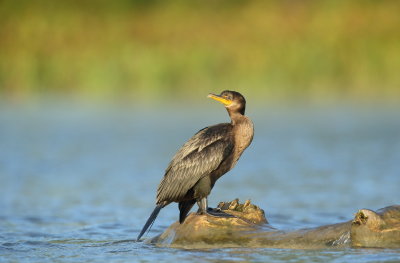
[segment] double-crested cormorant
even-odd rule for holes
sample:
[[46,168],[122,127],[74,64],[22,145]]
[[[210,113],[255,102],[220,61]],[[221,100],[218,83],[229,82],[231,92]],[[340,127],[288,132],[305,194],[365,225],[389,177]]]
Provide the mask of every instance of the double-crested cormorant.
[[234,167],[243,152],[250,144],[253,138],[253,123],[245,114],[246,99],[238,92],[225,90],[219,95],[209,94],[208,97],[221,102],[227,110],[231,120],[231,123],[223,123],[204,128],[198,132],[182,146],[182,147],[175,155],[166,170],[165,174],[158,187],[156,206],[140,233],[137,239],[138,241],[140,238],[154,221],[162,208],[173,202],[179,203],[180,216],[179,220],[182,224],[188,213],[197,201],[199,208],[199,213],[204,214],[209,214],[213,216],[230,216],[225,213],[208,208],[207,197],[210,193],[216,181],[223,175]]

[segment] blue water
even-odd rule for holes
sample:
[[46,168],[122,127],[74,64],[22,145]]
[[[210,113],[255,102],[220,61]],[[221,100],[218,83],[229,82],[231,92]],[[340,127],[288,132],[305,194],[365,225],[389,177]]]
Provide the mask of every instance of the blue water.
[[[235,249],[186,250],[156,247],[134,240],[154,206],[156,188],[170,159],[178,148],[199,129],[211,124],[227,121],[226,111],[218,105],[212,105],[205,112],[195,107],[188,109],[167,107],[160,111],[147,108],[99,107],[85,107],[81,105],[45,105],[39,106],[0,106],[0,262],[90,262],[95,261],[118,262],[168,262],[172,261],[193,262],[237,262],[393,262],[400,260],[400,250],[379,249],[303,250],[239,248]],[[255,135],[253,143],[245,152],[235,169],[218,181],[209,199],[211,206],[237,198],[250,200],[264,209],[271,224],[279,229],[293,229],[323,225],[350,220],[357,210],[363,208],[378,209],[389,205],[400,204],[399,188],[400,182],[400,119],[397,109],[339,107],[331,109],[277,108],[249,108],[247,112],[255,124]],[[162,210],[147,238],[159,234],[177,219],[178,213],[176,204]]]

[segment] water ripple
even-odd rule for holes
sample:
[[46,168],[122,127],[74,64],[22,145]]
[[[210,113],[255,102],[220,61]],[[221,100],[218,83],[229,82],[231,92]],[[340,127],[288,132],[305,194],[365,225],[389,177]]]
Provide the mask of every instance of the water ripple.
[[[190,113],[159,112],[155,115],[118,110],[107,112],[86,112],[82,109],[54,110],[46,108],[28,114],[23,110],[1,111],[0,150],[0,261],[11,262],[148,262],[191,262],[195,261],[212,262],[230,261],[257,262],[353,262],[394,261],[399,258],[400,251],[351,249],[309,251],[269,249],[245,249],[185,250],[162,248],[134,240],[153,208],[157,186],[170,159],[180,145],[202,127],[220,119],[210,112]],[[252,117],[256,127],[254,141],[233,171],[217,183],[210,197],[210,204],[232,200],[237,197],[244,199],[251,198],[254,203],[265,209],[270,223],[280,229],[298,229],[349,220],[359,208],[377,209],[398,202],[398,186],[400,182],[400,124],[397,111],[387,112],[374,109],[365,112],[348,109],[333,111],[296,111],[261,111]],[[176,205],[171,205],[162,210],[149,236],[156,236],[177,220],[178,211]],[[348,235],[334,241],[340,244],[348,242]]]

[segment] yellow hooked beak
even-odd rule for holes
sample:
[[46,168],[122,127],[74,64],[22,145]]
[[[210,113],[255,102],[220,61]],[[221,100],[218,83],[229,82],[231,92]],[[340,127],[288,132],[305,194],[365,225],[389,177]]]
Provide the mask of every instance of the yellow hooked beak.
[[219,95],[216,95],[211,93],[206,97],[211,98],[215,100],[220,102],[226,106],[229,106],[232,102],[232,100],[227,99]]

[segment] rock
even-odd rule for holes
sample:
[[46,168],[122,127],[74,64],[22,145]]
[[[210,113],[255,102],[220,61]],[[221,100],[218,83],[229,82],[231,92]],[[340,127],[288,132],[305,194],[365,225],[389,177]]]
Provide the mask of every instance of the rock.
[[396,248],[400,248],[400,206],[398,205],[382,208],[376,212],[366,209],[359,210],[356,214],[351,226],[351,235],[352,245],[355,247],[373,247]]
[[195,213],[191,213],[182,224],[175,222],[165,232],[149,241],[160,246],[165,246],[185,248],[244,247],[264,247],[310,249],[340,247],[400,247],[400,206],[389,206],[376,212],[366,209],[358,211],[353,221],[351,221],[312,228],[289,231],[278,230],[269,225],[263,210],[248,200],[243,204],[237,199],[230,202],[221,202],[217,208],[236,217],[229,218],[214,217],[209,215],[199,215]]
[[182,224],[176,222],[169,227],[163,234],[152,239],[151,242],[161,245],[165,245],[177,247],[208,247],[217,245],[226,247],[233,246],[239,246],[245,243],[251,242],[251,237],[248,236],[247,232],[253,232],[268,223],[263,210],[247,201],[242,205],[237,198],[231,202],[226,203],[222,202],[218,205],[218,208],[229,214],[233,215],[236,217],[228,218],[215,217],[208,215],[199,215],[195,213],[191,213]]

